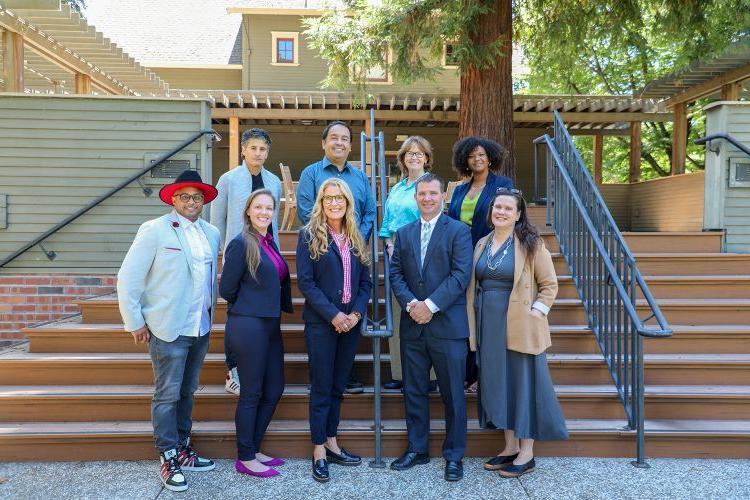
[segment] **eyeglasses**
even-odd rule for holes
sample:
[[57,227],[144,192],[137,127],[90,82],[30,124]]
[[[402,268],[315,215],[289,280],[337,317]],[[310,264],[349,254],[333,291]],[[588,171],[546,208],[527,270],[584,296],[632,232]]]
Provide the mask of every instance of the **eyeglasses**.
[[182,203],[188,203],[191,199],[196,203],[203,203],[204,199],[204,195],[199,193],[191,195],[186,193],[178,194],[173,195],[173,197],[177,197]]
[[331,205],[335,202],[337,204],[341,204],[345,203],[346,199],[343,195],[324,195],[322,198],[323,204],[327,205]]
[[522,197],[523,195],[522,191],[518,189],[512,188],[501,187],[496,189],[496,194],[506,193],[510,193]]
[[424,152],[420,152],[409,151],[405,153],[405,157],[413,157],[418,159],[422,159],[426,156]]

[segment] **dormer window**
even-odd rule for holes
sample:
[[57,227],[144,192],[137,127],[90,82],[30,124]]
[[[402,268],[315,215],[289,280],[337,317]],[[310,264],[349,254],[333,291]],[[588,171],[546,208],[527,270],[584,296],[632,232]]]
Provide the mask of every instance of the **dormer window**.
[[283,66],[299,66],[299,32],[272,32],[272,65]]

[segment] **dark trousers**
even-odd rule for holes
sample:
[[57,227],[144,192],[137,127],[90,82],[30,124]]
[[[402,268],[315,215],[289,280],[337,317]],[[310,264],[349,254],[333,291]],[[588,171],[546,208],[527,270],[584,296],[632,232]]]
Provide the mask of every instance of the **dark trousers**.
[[154,394],[151,405],[151,415],[157,449],[163,452],[173,449],[185,444],[190,435],[192,424],[193,395],[198,385],[200,372],[209,344],[209,334],[199,337],[180,336],[172,342],[161,340],[152,334],[149,343],[149,349],[154,375]]
[[340,410],[346,383],[352,368],[360,337],[359,326],[355,326],[351,331],[343,334],[336,333],[332,325],[317,323],[305,323],[305,338],[309,360],[309,371],[311,388],[309,406],[309,415],[311,439],[314,445],[323,445],[328,437],[336,437],[340,416]]
[[459,461],[463,458],[466,443],[467,421],[464,387],[467,348],[465,339],[440,339],[423,336],[417,339],[401,339],[401,351],[404,380],[404,395],[408,440],[408,451],[422,453],[429,452],[429,394],[430,368],[434,367],[442,399],[445,409],[446,434],[442,450],[445,460]]
[[265,433],[284,390],[284,356],[280,325],[280,318],[260,318],[228,314],[226,333],[227,344],[235,355],[241,388],[235,414],[238,456],[239,460],[253,460],[258,452]]

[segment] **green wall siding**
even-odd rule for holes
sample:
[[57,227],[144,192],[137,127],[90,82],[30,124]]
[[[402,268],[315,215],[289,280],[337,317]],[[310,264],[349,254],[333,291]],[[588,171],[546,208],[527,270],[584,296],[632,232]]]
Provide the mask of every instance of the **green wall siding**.
[[[310,48],[303,33],[302,18],[297,16],[261,15],[244,15],[244,24],[249,34],[243,38],[243,48],[246,55],[247,67],[245,73],[245,89],[278,91],[285,90],[321,90],[319,83],[324,79],[327,73],[327,63],[318,56],[317,52]],[[436,93],[457,94],[459,90],[459,79],[455,69],[443,69],[441,75],[434,81],[420,81],[408,86],[393,84],[374,84],[369,86],[369,91],[381,93]],[[299,66],[272,66],[272,31],[299,32]]]
[[[0,259],[7,256],[143,167],[145,153],[165,153],[202,128],[210,128],[210,114],[207,103],[200,101],[101,97],[37,96],[0,95],[0,194],[8,194],[8,227],[0,230]],[[56,251],[57,258],[50,262],[36,246],[4,268],[0,272],[77,272],[89,270],[108,272],[118,269],[140,223],[166,213],[167,208],[157,197],[159,185],[149,185],[154,191],[151,197],[145,197],[137,183],[133,183],[44,242],[45,249]],[[194,141],[184,152],[198,154],[198,165],[205,180],[211,178],[211,157],[206,153],[207,140]]]

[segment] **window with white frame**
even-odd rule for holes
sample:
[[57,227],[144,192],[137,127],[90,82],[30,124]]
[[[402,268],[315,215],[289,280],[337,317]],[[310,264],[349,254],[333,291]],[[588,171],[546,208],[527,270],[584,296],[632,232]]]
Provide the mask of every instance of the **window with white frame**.
[[272,65],[283,66],[299,66],[299,32],[271,32],[272,36]]

